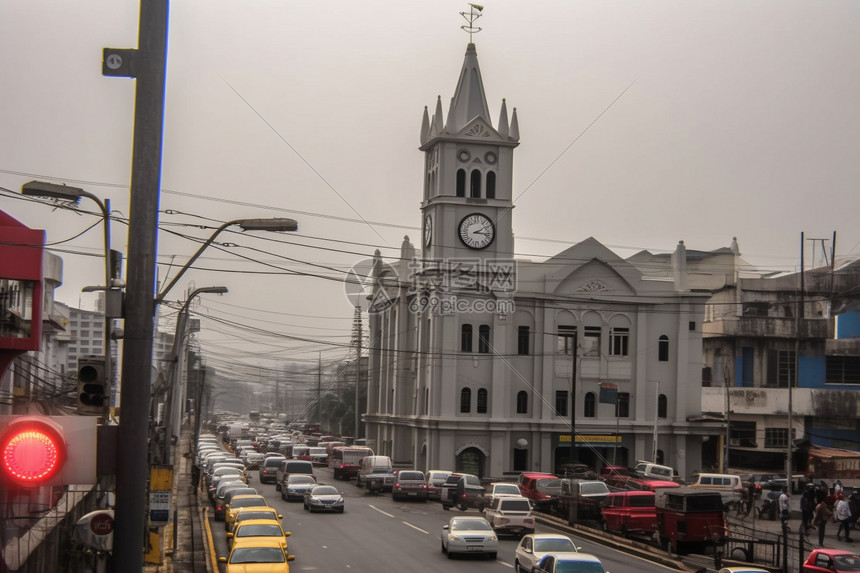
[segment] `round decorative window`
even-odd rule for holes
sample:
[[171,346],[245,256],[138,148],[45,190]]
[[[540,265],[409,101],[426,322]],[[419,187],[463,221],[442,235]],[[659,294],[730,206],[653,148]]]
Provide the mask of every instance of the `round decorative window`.
[[486,163],[493,165],[497,162],[497,154],[491,151],[486,153],[484,158],[485,158]]
[[457,152],[457,158],[462,162],[467,162],[471,158],[471,154],[468,150],[464,149],[462,149]]

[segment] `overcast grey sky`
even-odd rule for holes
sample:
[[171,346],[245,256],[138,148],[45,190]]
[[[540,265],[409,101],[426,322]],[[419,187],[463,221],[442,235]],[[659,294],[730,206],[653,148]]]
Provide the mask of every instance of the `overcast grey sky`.
[[[773,271],[798,268],[800,236],[838,238],[837,253],[859,255],[860,105],[860,1],[745,0],[543,1],[486,0],[475,42],[494,123],[503,98],[519,115],[521,144],[515,153],[515,246],[520,257],[540,259],[592,235],[625,257],[636,250],[671,251],[680,239],[692,250],[726,247],[736,235],[745,259]],[[211,231],[186,225],[214,225],[237,217],[288,216],[300,221],[299,234],[222,237],[245,248],[207,251],[198,266],[276,274],[193,271],[186,276],[198,286],[227,285],[229,295],[203,299],[201,312],[217,316],[204,338],[227,357],[239,337],[256,341],[259,357],[287,357],[323,349],[330,358],[344,353],[352,314],[339,280],[350,266],[378,249],[395,257],[405,233],[418,245],[423,158],[417,149],[423,108],[451,98],[469,37],[460,29],[465,1],[410,1],[174,0],[171,4],[161,207],[164,229],[205,239]],[[102,47],[137,47],[138,3],[132,0],[3,0],[0,6],[0,187],[17,191],[29,179],[66,181],[110,200],[127,217],[135,81],[101,76]],[[56,298],[77,305],[82,286],[102,282],[101,231],[99,227],[62,245],[66,280]],[[46,228],[50,242],[65,241],[97,219],[1,195],[0,207],[29,226]],[[162,231],[158,261],[182,265],[199,244]],[[236,330],[226,320],[333,344],[328,346]],[[234,253],[314,276],[295,276],[237,257]],[[125,251],[126,226],[113,223],[114,247]],[[185,298],[178,288],[168,299]]]

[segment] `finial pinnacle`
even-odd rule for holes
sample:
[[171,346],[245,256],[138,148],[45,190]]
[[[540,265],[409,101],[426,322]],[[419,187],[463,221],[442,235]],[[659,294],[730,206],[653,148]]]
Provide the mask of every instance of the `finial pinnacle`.
[[470,38],[469,43],[473,43],[473,35],[481,31],[483,29],[474,25],[477,19],[481,17],[483,8],[483,5],[469,3],[470,8],[469,12],[460,12],[460,15],[468,22],[460,28],[467,32]]

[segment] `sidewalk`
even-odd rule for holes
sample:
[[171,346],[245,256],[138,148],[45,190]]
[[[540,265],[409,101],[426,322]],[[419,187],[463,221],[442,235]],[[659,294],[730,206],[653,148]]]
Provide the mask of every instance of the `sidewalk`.
[[[825,529],[824,548],[842,549],[856,553],[860,553],[860,529],[852,530],[852,544],[844,540],[837,540],[838,523],[828,522]],[[753,511],[747,518],[739,521],[748,526],[777,535],[782,535],[782,527],[781,522],[778,518],[774,520],[762,519],[758,517],[757,511]],[[788,524],[791,529],[790,535],[796,536],[801,524],[800,494],[795,494],[790,497],[789,503],[791,516]],[[860,489],[860,480],[842,479],[846,497],[856,489]],[[808,531],[808,543],[810,551],[818,546],[818,531],[815,527]],[[761,507],[762,502],[759,498],[755,508]],[[830,485],[836,480],[824,480]]]
[[203,521],[196,488],[192,485],[191,468],[194,462],[194,429],[187,424],[182,428],[174,462],[173,513],[174,521],[162,530],[162,563],[158,565],[148,565],[143,568],[146,573],[208,573],[207,553],[204,544]]

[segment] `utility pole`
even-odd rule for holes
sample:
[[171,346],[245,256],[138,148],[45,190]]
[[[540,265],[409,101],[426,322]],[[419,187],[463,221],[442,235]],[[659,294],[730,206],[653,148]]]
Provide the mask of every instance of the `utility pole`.
[[354,441],[359,439],[360,418],[359,401],[359,392],[361,385],[361,371],[362,341],[363,331],[361,317],[361,310],[360,306],[356,306],[354,316],[354,333],[356,345],[356,368],[354,410]]
[[[154,297],[160,178],[161,172],[169,0],[141,0],[139,22],[139,45],[135,58],[136,92],[129,216],[127,285],[125,303],[125,328],[121,386],[121,408],[117,454],[117,492],[112,571],[126,573],[142,572],[147,518],[145,511],[149,466],[147,460],[153,333]],[[105,65],[112,66],[109,55]]]
[[800,265],[799,288],[797,299],[794,376],[789,378],[788,399],[787,442],[786,469],[786,483],[787,491],[790,495],[792,491],[792,472],[793,443],[792,434],[793,426],[792,422],[793,412],[793,386],[797,386],[799,371],[799,363],[803,322],[805,311],[805,287],[804,272],[805,268],[804,259],[804,233],[801,231],[800,242]]

